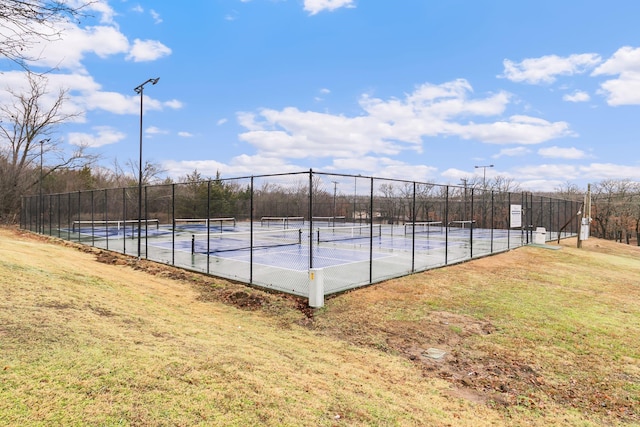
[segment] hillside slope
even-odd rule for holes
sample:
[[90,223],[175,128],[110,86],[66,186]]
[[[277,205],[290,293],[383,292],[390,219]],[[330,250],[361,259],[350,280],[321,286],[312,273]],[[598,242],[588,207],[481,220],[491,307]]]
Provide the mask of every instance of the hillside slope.
[[640,251],[633,247],[596,240],[588,240],[582,250],[574,249],[575,241],[566,241],[558,252],[531,247],[459,265],[405,277],[333,297],[322,310],[310,311],[304,301],[125,257],[0,228],[0,422],[4,425],[98,424],[103,425],[573,425],[629,424],[639,422],[640,380]]

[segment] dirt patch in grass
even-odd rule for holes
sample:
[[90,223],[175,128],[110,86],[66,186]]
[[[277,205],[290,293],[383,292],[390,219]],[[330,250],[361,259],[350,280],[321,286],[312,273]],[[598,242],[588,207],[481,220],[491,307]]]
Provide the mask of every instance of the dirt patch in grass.
[[[392,280],[331,298],[314,324],[317,329],[337,338],[404,356],[420,367],[425,377],[437,376],[450,382],[452,395],[512,411],[525,409],[544,413],[556,405],[624,422],[640,422],[640,396],[637,385],[640,381],[640,348],[631,337],[639,333],[638,327],[629,325],[640,320],[640,310],[635,300],[640,293],[640,248],[596,239],[583,242],[583,249],[576,249],[575,238],[561,242],[561,252],[538,248],[525,248],[459,265]],[[616,263],[630,268],[612,272],[612,265],[602,264],[596,253],[614,255]],[[583,311],[596,311],[595,324],[580,318]],[[614,324],[627,329],[630,339],[621,338],[614,329]],[[628,355],[632,355],[624,365],[618,361]],[[610,301],[599,301],[605,294]]]

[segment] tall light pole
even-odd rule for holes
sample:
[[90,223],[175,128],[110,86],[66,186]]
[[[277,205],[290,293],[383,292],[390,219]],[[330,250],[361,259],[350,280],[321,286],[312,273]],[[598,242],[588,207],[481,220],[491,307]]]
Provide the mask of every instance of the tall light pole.
[[491,165],[487,165],[473,166],[477,169],[478,168],[482,168],[483,170],[483,190],[487,189],[486,188],[486,168],[493,168],[494,166],[492,163]]
[[141,256],[141,227],[142,223],[141,219],[142,213],[142,178],[143,180],[142,171],[143,167],[142,163],[143,159],[142,155],[143,139],[143,96],[144,86],[149,83],[155,85],[159,81],[159,77],[149,79],[135,88],[134,89],[135,92],[140,95],[140,113],[139,148],[139,168],[138,191],[138,256],[139,260]]
[[45,142],[49,142],[50,138],[39,141],[40,147],[40,165],[39,188],[39,205],[40,207],[39,212],[39,216],[40,226],[37,233],[44,232],[43,221],[43,206],[42,191],[43,169],[43,146]]

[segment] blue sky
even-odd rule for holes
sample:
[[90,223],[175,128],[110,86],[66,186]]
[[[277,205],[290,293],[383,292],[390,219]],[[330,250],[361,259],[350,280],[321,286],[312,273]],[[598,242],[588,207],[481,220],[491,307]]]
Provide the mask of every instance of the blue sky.
[[[34,70],[49,70],[49,88],[53,93],[59,87],[70,91],[65,109],[83,114],[59,128],[54,140],[68,152],[83,144],[106,166],[138,160],[140,98],[133,89],[150,78],[161,77],[157,85],[145,85],[143,159],[161,164],[170,177],[178,178],[197,169],[202,175],[229,177],[308,170],[369,175],[458,185],[464,178],[500,176],[515,180],[526,190],[553,190],[569,182],[583,188],[588,184],[614,178],[640,181],[640,31],[637,23],[640,1],[620,1],[396,0],[318,0],[100,1],[91,4],[91,17],[65,27],[60,41],[34,45]],[[19,87],[22,73],[6,61],[1,62],[0,89]]]

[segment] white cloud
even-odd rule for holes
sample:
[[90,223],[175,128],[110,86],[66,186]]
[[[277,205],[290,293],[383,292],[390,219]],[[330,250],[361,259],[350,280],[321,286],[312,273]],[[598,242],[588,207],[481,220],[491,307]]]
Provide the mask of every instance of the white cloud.
[[[63,106],[66,113],[99,110],[117,114],[139,114],[139,95],[135,94],[132,87],[130,96],[117,92],[103,91],[101,87],[91,76],[72,74],[49,74],[48,79],[48,91],[55,95],[59,90],[64,89],[68,90],[68,99]],[[144,111],[161,110],[165,108],[178,109],[182,107],[182,102],[175,100],[162,102],[149,96],[150,91],[144,91]],[[12,87],[16,88],[25,87],[26,81],[24,74],[19,72],[0,73],[0,86],[4,86],[5,80]],[[2,97],[2,91],[0,91],[0,101]]]
[[580,166],[579,169],[585,178],[592,180],[614,179],[619,180],[627,179],[636,181],[640,181],[640,166],[631,166],[608,163],[593,163],[588,165]]
[[437,169],[433,167],[425,165],[410,165],[404,162],[392,158],[384,157],[365,156],[361,157],[337,158],[332,161],[331,165],[324,168],[324,170],[331,171],[341,171],[348,170],[360,172],[366,175],[373,175],[381,177],[421,181],[425,181],[429,177],[434,177]]
[[640,48],[634,48],[626,46],[621,48],[610,58],[593,71],[592,76],[611,75],[618,75],[619,77],[615,79],[608,80],[601,84],[601,93],[606,96],[607,102],[610,106],[629,105],[636,105],[640,104]]
[[541,119],[528,116],[516,115],[511,117],[506,121],[499,121],[491,123],[462,125],[452,125],[459,130],[457,131],[458,135],[465,139],[476,139],[484,142],[498,144],[538,144],[556,138],[575,135],[569,128],[568,122],[551,122]]
[[583,91],[576,91],[571,94],[565,94],[562,99],[565,101],[572,102],[587,102],[591,99],[588,93]]
[[155,40],[145,40],[135,39],[133,44],[126,59],[136,62],[142,62],[153,61],[165,56],[171,55],[172,50],[160,42]]
[[178,134],[178,136],[185,138],[190,138],[194,136],[192,133],[185,131],[179,131]]
[[228,177],[267,174],[271,174],[275,170],[285,173],[288,172],[298,172],[305,169],[304,167],[288,163],[285,159],[259,156],[250,156],[244,154],[233,158],[229,163],[223,163],[213,160],[192,160],[178,161],[170,160],[163,162],[163,167],[170,176],[179,177],[192,172],[196,169],[206,176],[214,176],[219,172],[224,173]]
[[314,15],[325,10],[329,11],[333,11],[342,7],[351,8],[355,7],[353,0],[304,0],[304,10],[310,13],[310,15]]
[[520,182],[520,186],[523,190],[527,191],[538,192],[553,192],[567,182],[566,180],[553,180],[539,179],[537,180],[525,180]]
[[98,147],[116,143],[124,139],[126,135],[119,131],[108,126],[97,126],[92,128],[95,132],[95,134],[91,134],[78,132],[72,132],[68,134],[68,140],[69,144],[79,146]]
[[573,165],[559,164],[541,164],[539,165],[534,165],[518,167],[515,175],[518,180],[556,179],[560,179],[565,181],[577,179],[580,175],[577,166]]
[[65,3],[69,3],[72,7],[82,7],[84,12],[88,12],[92,11],[96,12],[100,15],[99,22],[106,24],[112,24],[115,13],[113,9],[109,5],[107,1],[103,0],[97,0],[89,2],[82,0],[66,0]]
[[503,60],[504,70],[504,74],[498,77],[503,77],[515,82],[522,82],[532,84],[549,83],[553,83],[558,76],[568,76],[576,74],[581,74],[595,67],[602,61],[600,55],[589,53],[591,54],[574,54],[567,57],[562,57],[554,55],[550,55],[537,58],[529,58],[517,63],[507,59]]
[[152,9],[151,8],[150,12],[155,24],[159,24],[163,22],[163,20],[160,15],[159,13]]
[[162,105],[172,109],[179,109],[183,108],[184,104],[180,101],[175,99],[167,101],[166,101],[162,103]]
[[508,157],[514,157],[523,156],[531,153],[532,151],[530,149],[523,147],[517,147],[513,148],[508,148],[500,150],[500,152],[493,156],[492,155],[493,158]]
[[552,147],[542,148],[538,150],[538,154],[543,157],[553,158],[572,159],[581,159],[586,157],[585,152],[574,147],[569,148],[565,148],[554,146]]
[[611,179],[620,180],[627,179],[635,181],[640,181],[640,167],[608,163],[594,163],[582,165],[554,164],[544,164],[519,167],[509,172],[500,173],[501,176],[510,177],[518,181],[523,189],[539,191],[552,191],[556,188],[565,183],[579,180],[591,182],[607,179]]
[[238,123],[248,130],[239,135],[239,139],[253,145],[261,155],[272,157],[297,158],[362,158],[370,155],[393,156],[407,150],[421,152],[425,138],[451,136],[497,144],[536,144],[560,137],[573,135],[566,122],[551,122],[535,117],[515,115],[506,120],[488,121],[479,123],[467,121],[471,117],[480,119],[503,114],[512,96],[503,92],[492,94],[484,98],[469,99],[472,89],[466,80],[461,79],[439,85],[422,84],[402,99],[393,98],[384,100],[363,95],[360,100],[361,114],[353,117],[310,111],[301,111],[293,106],[281,110],[263,109],[256,113],[241,112],[237,114]]
[[[70,88],[69,84],[76,84],[81,90],[94,91],[98,89],[90,77],[82,75],[75,76],[69,75],[49,74],[46,86],[46,93],[41,97],[39,107],[48,111],[57,100],[57,96],[61,90]],[[29,86],[26,73],[20,71],[0,72],[0,103],[4,103],[13,102],[12,97],[7,91],[8,88],[15,93],[29,93]],[[70,91],[68,97],[63,104],[59,111],[60,115],[67,116],[75,116],[69,121],[78,122],[82,122],[86,119],[84,113],[85,109],[84,100],[78,92]]]
[[596,76],[601,75],[610,75],[619,74],[627,72],[640,72],[640,48],[634,48],[629,46],[625,46],[616,51],[612,57],[608,59],[593,71],[592,75]]
[[[231,159],[229,163],[223,163],[212,160],[194,160],[176,161],[170,160],[163,163],[163,168],[167,170],[170,176],[179,177],[192,172],[195,168],[205,176],[214,176],[218,171],[224,173],[226,177],[266,174],[271,174],[276,170],[283,173],[292,172],[299,172],[308,168],[291,162],[281,158],[243,154]],[[317,164],[316,167],[325,171],[338,171],[351,170],[355,172],[361,172],[363,176],[376,176],[380,177],[419,181],[423,182],[436,179],[437,168],[424,165],[411,165],[393,158],[367,156],[363,158],[349,158],[335,159],[326,164]]]
[[453,185],[463,185],[462,180],[470,178],[470,172],[454,168],[448,168],[439,175]]
[[86,54],[94,54],[101,58],[105,58],[109,56],[127,52],[129,48],[128,39],[117,29],[110,26],[99,26],[82,28],[68,24],[61,28],[62,36],[59,40],[47,42],[42,41],[31,46],[25,51],[25,55],[37,59],[29,62],[32,66],[48,68],[66,69],[86,74],[82,61]]
[[220,126],[228,122],[228,119],[224,118],[220,119],[215,123],[219,126]]
[[128,39],[113,21],[115,13],[104,1],[95,1],[83,6],[86,13],[97,12],[99,25],[87,25],[82,27],[73,22],[64,22],[56,23],[53,29],[46,24],[34,28],[34,32],[45,34],[55,32],[56,36],[47,39],[40,37],[33,40],[25,40],[24,56],[33,59],[28,63],[32,67],[40,67],[48,69],[57,69],[72,70],[73,72],[87,74],[82,62],[86,55],[93,54],[101,58],[128,53],[127,58],[137,62],[154,60],[170,54],[171,50],[160,42],[152,40],[135,40],[132,46]]
[[640,74],[627,72],[621,75],[619,79],[609,80],[601,84],[601,89],[600,93],[606,97],[608,105],[612,106],[629,105],[640,105]]
[[164,135],[169,134],[169,131],[159,128],[155,126],[150,126],[145,129],[145,134],[150,135]]
[[[319,90],[319,92],[321,95],[325,95],[330,94],[331,91],[329,89],[323,88]],[[316,102],[320,102],[324,101],[324,100],[323,96],[318,96],[314,97],[314,99]]]

